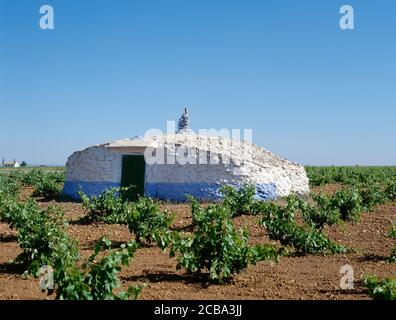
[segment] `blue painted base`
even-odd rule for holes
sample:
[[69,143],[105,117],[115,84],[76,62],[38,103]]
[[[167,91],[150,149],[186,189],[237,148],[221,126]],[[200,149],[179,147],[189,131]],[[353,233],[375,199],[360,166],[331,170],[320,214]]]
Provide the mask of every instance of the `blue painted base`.
[[[215,183],[146,183],[145,190],[145,195],[162,200],[168,200],[178,202],[182,202],[187,200],[186,195],[191,195],[200,201],[211,201],[220,200],[223,196],[220,192],[221,184]],[[66,181],[64,185],[63,195],[79,201],[78,191],[82,190],[87,196],[98,196],[105,190],[112,187],[120,187],[120,183],[106,182],[95,182],[73,181]],[[277,197],[275,184],[257,184],[255,198],[259,200],[265,200],[274,199]]]
[[[221,184],[215,183],[146,183],[146,195],[163,200],[168,200],[182,202],[187,200],[186,195],[191,195],[195,198],[201,201],[215,201],[223,198],[223,196],[220,192]],[[259,200],[265,200],[274,199],[277,197],[275,184],[256,184],[256,193],[255,198]]]
[[197,199],[201,201],[212,201],[220,199],[222,196],[219,191],[220,185],[215,183],[146,183],[146,195],[151,197],[156,198],[163,200],[169,200],[178,202],[182,202],[187,200],[186,195],[191,195]]

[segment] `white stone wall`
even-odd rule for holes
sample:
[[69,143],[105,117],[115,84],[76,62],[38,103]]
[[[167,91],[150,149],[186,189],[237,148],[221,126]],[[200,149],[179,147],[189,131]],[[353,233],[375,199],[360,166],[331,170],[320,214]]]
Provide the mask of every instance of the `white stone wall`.
[[101,146],[93,146],[95,147],[88,148],[84,150],[73,153],[69,158],[66,165],[67,170],[66,175],[66,181],[76,181],[99,182],[103,181],[110,182],[120,182],[121,178],[121,171],[122,155],[108,148]]
[[222,165],[187,164],[183,165],[177,163],[169,165],[155,164],[146,166],[146,181],[150,183],[165,183],[169,182],[180,183],[190,182],[207,183],[226,181],[230,181],[236,177],[232,175],[232,170]]
[[[226,155],[234,160],[227,165],[219,164],[212,165],[208,164],[174,164],[166,165],[158,164],[146,165],[146,183],[225,183],[246,182],[257,184],[264,184],[275,183],[278,196],[285,196],[292,192],[303,194],[309,193],[308,179],[304,167],[278,157],[267,151],[254,145],[249,145],[248,153],[243,154],[242,150],[246,144],[232,146],[228,140],[223,138],[204,138],[189,134],[182,134],[162,137],[156,137],[152,140],[159,146],[166,141],[170,143],[175,143],[195,148],[210,143],[211,151]],[[122,154],[138,154],[136,147],[128,146],[128,140],[123,140],[119,147],[116,142],[98,146],[91,147],[75,153],[68,158],[66,180],[71,181],[104,182],[121,183]],[[243,169],[246,175],[234,175],[234,169],[238,167],[238,161],[243,159],[247,160]]]

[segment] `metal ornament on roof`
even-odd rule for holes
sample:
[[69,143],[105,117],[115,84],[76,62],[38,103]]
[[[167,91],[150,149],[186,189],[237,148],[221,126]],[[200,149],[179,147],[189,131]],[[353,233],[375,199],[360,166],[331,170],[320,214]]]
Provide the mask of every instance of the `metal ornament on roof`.
[[185,108],[183,113],[178,122],[177,134],[178,133],[186,133],[191,132],[191,130],[189,126],[190,120],[189,122],[189,117],[187,108]]

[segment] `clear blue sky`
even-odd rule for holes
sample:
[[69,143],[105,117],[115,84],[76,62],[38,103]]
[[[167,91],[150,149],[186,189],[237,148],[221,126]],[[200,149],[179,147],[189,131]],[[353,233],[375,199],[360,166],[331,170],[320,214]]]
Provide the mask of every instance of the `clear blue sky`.
[[[339,1],[219,0],[139,0],[70,0],[64,1],[0,0],[0,157],[12,158],[38,164],[64,164],[71,153],[91,145],[143,134],[149,128],[165,129],[166,120],[177,120],[184,106],[189,106],[192,128],[252,128],[254,142],[279,155],[304,164],[327,164],[396,165],[396,2],[392,0]],[[355,31],[344,31],[339,28],[339,10],[342,4],[352,4],[355,11]],[[55,12],[55,30],[42,31],[39,27],[39,7],[45,4],[53,5]]]

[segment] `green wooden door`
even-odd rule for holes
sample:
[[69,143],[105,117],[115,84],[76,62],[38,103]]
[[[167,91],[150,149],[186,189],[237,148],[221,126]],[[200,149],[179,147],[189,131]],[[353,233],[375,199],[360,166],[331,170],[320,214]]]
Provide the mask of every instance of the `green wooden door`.
[[130,187],[130,189],[125,193],[124,197],[127,199],[132,201],[137,200],[138,196],[144,196],[145,174],[145,160],[143,155],[124,155],[122,159],[122,166],[121,187]]

